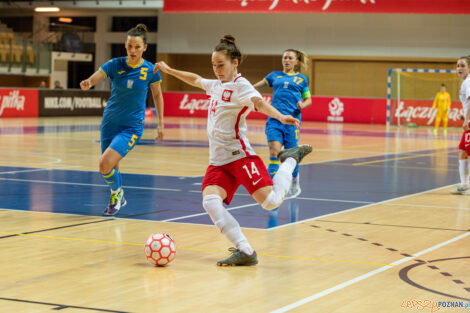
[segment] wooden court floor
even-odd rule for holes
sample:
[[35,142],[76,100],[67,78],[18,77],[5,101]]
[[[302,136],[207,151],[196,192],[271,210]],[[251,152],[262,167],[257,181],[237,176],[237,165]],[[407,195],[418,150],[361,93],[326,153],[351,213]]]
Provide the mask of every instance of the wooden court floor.
[[[304,160],[305,167],[325,164],[331,175],[308,176],[301,184],[316,187],[301,194],[303,207],[317,204],[308,200],[319,197],[315,190],[332,192],[334,196],[321,202],[333,206],[332,212],[270,228],[243,228],[244,233],[258,252],[260,263],[254,267],[219,268],[214,263],[226,255],[230,243],[209,224],[190,223],[75,214],[72,208],[79,203],[67,203],[69,195],[52,188],[51,194],[39,194],[42,181],[17,175],[47,170],[47,174],[65,170],[75,173],[97,171],[99,154],[99,118],[77,118],[0,119],[0,189],[19,182],[26,184],[26,191],[13,192],[19,203],[30,203],[22,207],[17,206],[7,193],[0,194],[0,312],[332,312],[470,312],[470,195],[456,196],[448,193],[459,180],[456,147],[460,139],[458,129],[451,129],[447,135],[432,136],[432,129],[385,128],[381,125],[303,123],[301,142],[314,145],[314,152]],[[142,140],[150,144],[137,146],[121,163],[122,173],[175,177],[201,177],[209,163],[204,119],[167,118],[165,138],[171,145],[152,145],[155,129],[146,129]],[[154,232],[166,232],[175,238],[177,249],[176,259],[166,267],[151,267],[144,258],[143,245],[147,237]],[[379,201],[377,195],[360,188],[370,172],[378,169],[386,173],[387,181],[376,181],[392,192],[406,186],[426,186],[435,178],[434,187]],[[249,121],[249,139],[265,162],[268,158],[262,121]],[[36,197],[61,198],[71,207],[70,214],[48,210],[35,203]],[[395,171],[414,172],[407,181],[393,180]],[[358,203],[347,210],[334,209],[335,203]],[[84,200],[88,196],[77,184],[75,190]],[[348,174],[358,183],[342,184]],[[194,192],[194,203],[201,200],[200,193]],[[189,204],[181,201],[182,208]]]

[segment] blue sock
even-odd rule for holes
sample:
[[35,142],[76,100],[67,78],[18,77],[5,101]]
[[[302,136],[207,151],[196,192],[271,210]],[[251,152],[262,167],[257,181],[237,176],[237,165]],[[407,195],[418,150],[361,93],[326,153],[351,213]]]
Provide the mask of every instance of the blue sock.
[[122,179],[121,174],[119,170],[112,169],[109,173],[102,175],[104,179],[111,188],[112,191],[115,191],[119,189],[122,185]]
[[272,179],[275,174],[276,174],[279,168],[279,164],[280,162],[278,158],[274,157],[270,157],[270,159],[269,164],[267,169],[269,174]]
[[[117,185],[118,189],[120,188],[122,187],[122,177],[119,169],[117,169],[115,175],[117,175]],[[117,189],[113,189],[113,190],[117,190]]]
[[294,178],[297,178],[298,177],[299,169],[299,165],[297,164],[292,174],[293,179]]
[[276,227],[278,224],[278,208],[275,209],[268,212],[269,216],[267,228],[269,228]]

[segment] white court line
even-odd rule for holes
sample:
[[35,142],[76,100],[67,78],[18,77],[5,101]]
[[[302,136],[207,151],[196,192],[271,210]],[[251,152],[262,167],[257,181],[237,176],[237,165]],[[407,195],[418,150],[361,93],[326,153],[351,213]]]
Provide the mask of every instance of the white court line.
[[301,223],[303,223],[317,219],[344,213],[349,212],[363,208],[386,203],[389,202],[422,194],[427,193],[441,189],[447,188],[451,186],[455,186],[455,184],[450,184],[452,185],[448,185],[416,193],[412,194],[405,195],[400,197],[390,199],[378,202],[375,202],[361,206],[336,212],[331,213],[315,217],[308,219],[282,225],[270,228],[268,230],[278,229],[283,227],[295,225]]
[[[102,187],[110,188],[108,187],[110,186],[99,184],[89,184],[85,183],[67,182],[46,181],[38,180],[17,179],[9,178],[0,178],[0,180],[9,181],[27,182],[38,183],[54,184],[65,185],[91,186]],[[152,187],[147,187],[129,186],[125,186],[126,189],[139,189],[146,190],[167,191],[171,191],[180,192],[183,190],[179,189],[160,188]]]
[[367,204],[371,204],[375,202],[364,201],[346,200],[329,199],[321,198],[317,198],[299,197],[294,198],[288,197],[284,200],[294,199],[307,200],[317,201],[336,202],[355,203]]
[[270,312],[272,313],[279,313],[286,312],[293,309],[305,304],[323,297],[368,278],[394,267],[395,266],[406,262],[427,253],[435,250],[464,238],[470,236],[470,231],[463,234],[441,243],[429,248],[416,253],[411,257],[406,257],[395,262],[391,263],[392,267],[388,265],[372,271],[337,285],[328,289],[322,291],[278,309]]
[[0,172],[0,174],[13,174],[29,172],[33,172],[44,171],[62,169],[77,168],[84,167],[82,166],[79,165],[75,166],[66,166],[62,167],[46,168],[36,168],[28,170],[9,171],[4,172]]
[[[44,158],[51,158],[55,160],[53,161],[41,163],[36,164],[38,165],[42,165],[57,164],[62,162],[62,159],[48,156],[41,155],[37,154],[39,155],[34,155]],[[2,162],[2,164],[16,164],[22,166],[20,165],[28,164],[28,162],[17,162],[5,161],[7,162]]]
[[[30,213],[51,214],[72,216],[87,217],[106,219],[111,219],[133,221],[156,222],[166,222],[170,223],[173,220],[178,219],[182,219],[194,216],[206,215],[208,213],[202,213],[180,217],[164,220],[154,220],[138,218],[130,217],[109,216],[97,215],[86,215],[79,213],[50,212],[48,211],[35,211],[27,209],[18,209],[0,208],[0,210],[7,211]],[[208,224],[194,223],[184,222],[184,224],[203,226],[213,227],[213,224]],[[234,207],[228,210],[233,210],[254,205],[256,204],[255,203]],[[263,230],[262,228],[244,227],[242,228],[245,229]]]

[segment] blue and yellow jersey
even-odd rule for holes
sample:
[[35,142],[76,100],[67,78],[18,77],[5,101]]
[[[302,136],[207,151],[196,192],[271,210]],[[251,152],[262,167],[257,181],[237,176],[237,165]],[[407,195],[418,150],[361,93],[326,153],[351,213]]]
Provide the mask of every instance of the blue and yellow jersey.
[[102,118],[119,125],[132,127],[143,126],[143,121],[145,117],[145,108],[149,85],[161,82],[161,77],[159,71],[153,74],[154,64],[146,60],[142,59],[142,63],[136,66],[132,66],[127,63],[127,57],[122,57],[111,59],[100,67],[103,74],[111,80],[111,95],[108,101]]
[[308,86],[308,78],[300,73],[287,74],[282,71],[274,71],[267,75],[264,79],[269,86],[273,88],[273,96],[272,105],[283,114],[291,115],[296,118],[300,118],[300,111],[297,107],[298,102],[311,96]]

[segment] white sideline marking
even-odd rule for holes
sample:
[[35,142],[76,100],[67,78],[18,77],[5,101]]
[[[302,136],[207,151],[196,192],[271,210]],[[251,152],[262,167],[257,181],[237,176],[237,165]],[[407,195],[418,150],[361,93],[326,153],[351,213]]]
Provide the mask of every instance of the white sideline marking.
[[0,174],[13,174],[29,172],[47,171],[52,170],[60,170],[64,169],[67,170],[70,168],[78,168],[83,167],[78,165],[76,166],[59,167],[49,168],[38,168],[26,170],[18,170],[10,171],[0,172]]
[[455,184],[450,184],[452,185],[448,185],[420,192],[390,199],[378,202],[375,202],[361,206],[336,212],[331,213],[315,217],[308,219],[286,224],[271,228],[269,228],[269,230],[276,229],[283,227],[294,225],[301,223],[303,223],[317,219],[344,213],[349,212],[363,208],[386,203],[389,202],[422,194],[434,191],[452,186],[455,186]]
[[[9,178],[0,178],[0,180],[9,181],[27,182],[38,183],[54,184],[65,185],[72,185],[87,186],[104,187],[109,188],[109,186],[102,184],[89,184],[85,183],[67,182],[48,181],[38,180],[17,179]],[[179,189],[160,188],[152,187],[145,187],[129,186],[125,186],[125,189],[137,189],[148,190],[167,191],[171,191],[180,192],[183,190]]]
[[[270,312],[273,313],[279,313],[286,312],[293,309],[305,304],[323,297],[337,291],[380,273],[393,267],[388,266],[384,266],[380,268],[367,273],[337,285],[328,289],[322,291],[278,309]],[[463,234],[429,248],[416,253],[415,253],[413,257],[406,257],[390,264],[395,266],[401,264],[432,251],[464,238],[470,236],[470,232],[468,232]]]

